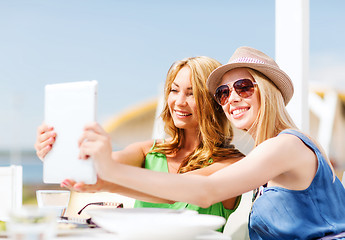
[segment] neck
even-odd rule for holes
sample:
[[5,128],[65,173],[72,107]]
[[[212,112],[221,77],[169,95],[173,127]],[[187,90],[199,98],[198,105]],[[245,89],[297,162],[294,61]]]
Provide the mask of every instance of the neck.
[[195,149],[200,143],[199,130],[197,129],[185,129],[184,134],[184,140],[183,147],[185,150],[189,150],[191,151]]
[[245,130],[250,136],[251,134],[251,136],[254,140],[256,136],[256,131],[252,130],[254,129],[248,129],[250,130]]

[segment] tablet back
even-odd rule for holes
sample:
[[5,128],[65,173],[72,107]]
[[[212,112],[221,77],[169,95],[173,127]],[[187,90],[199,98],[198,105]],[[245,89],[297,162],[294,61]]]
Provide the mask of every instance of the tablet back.
[[45,85],[45,123],[53,127],[57,134],[56,140],[51,151],[45,157],[43,165],[43,183],[60,183],[65,179],[72,179],[78,182],[82,181],[88,184],[92,184],[96,182],[97,178],[92,159],[82,160],[78,158],[79,153],[78,140],[81,136],[85,124],[96,121],[97,81],[84,81],[80,82],[75,82],[55,84]]

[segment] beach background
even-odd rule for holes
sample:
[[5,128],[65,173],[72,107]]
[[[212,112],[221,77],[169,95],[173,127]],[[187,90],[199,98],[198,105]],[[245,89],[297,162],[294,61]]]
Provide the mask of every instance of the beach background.
[[[160,94],[167,71],[173,62],[186,57],[206,55],[225,63],[237,47],[245,45],[259,49],[271,56],[275,56],[275,0],[260,1],[254,0],[218,0],[214,1],[194,0],[185,1],[181,0],[169,1],[147,0],[98,0],[0,0],[0,113],[0,166],[14,164],[23,165],[23,178],[25,187],[44,188],[59,187],[42,184],[42,163],[36,156],[33,146],[36,138],[36,127],[42,123],[44,114],[44,88],[46,84],[76,81],[95,80],[99,81],[98,120],[102,125],[115,115],[139,103],[154,99]],[[343,12],[345,8],[345,0],[310,0],[310,84],[326,84],[340,90],[345,88],[345,16]]]

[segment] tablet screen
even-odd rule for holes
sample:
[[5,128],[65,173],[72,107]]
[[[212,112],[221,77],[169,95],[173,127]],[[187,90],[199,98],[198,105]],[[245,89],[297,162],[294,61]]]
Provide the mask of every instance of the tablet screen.
[[46,156],[43,163],[43,183],[60,183],[66,179],[71,179],[78,182],[82,181],[88,184],[94,184],[97,180],[97,176],[94,168],[92,159],[82,160],[78,158],[79,153],[78,140],[81,136],[85,124],[96,121],[97,81],[84,81],[80,82],[75,82],[55,84],[50,84],[45,86],[45,123],[53,127],[57,134],[55,142],[51,151]]

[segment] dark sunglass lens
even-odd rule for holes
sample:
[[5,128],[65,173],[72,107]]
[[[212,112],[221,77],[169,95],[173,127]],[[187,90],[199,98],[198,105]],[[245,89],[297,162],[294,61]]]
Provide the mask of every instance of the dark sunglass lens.
[[221,86],[216,89],[215,96],[217,102],[221,105],[225,105],[227,100],[229,96],[229,92],[230,90],[228,86],[227,85],[223,85]]
[[248,79],[243,79],[235,82],[233,86],[236,92],[239,96],[243,98],[247,98],[253,95],[254,91],[254,85],[252,81]]

